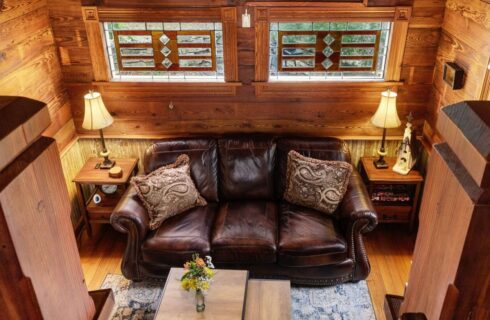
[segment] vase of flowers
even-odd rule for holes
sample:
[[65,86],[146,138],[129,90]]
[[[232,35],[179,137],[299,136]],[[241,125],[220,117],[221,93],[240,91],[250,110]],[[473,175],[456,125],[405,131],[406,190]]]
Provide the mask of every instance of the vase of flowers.
[[193,254],[192,259],[184,264],[184,273],[181,279],[181,287],[187,291],[194,290],[196,294],[196,312],[203,312],[205,309],[205,292],[209,289],[211,281],[214,276],[214,265],[212,264],[212,260],[210,256],[206,256],[205,259],[200,258],[198,254]]

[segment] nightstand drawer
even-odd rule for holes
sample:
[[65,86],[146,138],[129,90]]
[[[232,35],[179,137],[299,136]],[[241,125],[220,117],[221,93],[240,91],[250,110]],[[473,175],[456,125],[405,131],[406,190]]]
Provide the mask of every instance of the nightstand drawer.
[[101,202],[97,204],[94,202],[93,195],[86,208],[89,220],[92,222],[96,222],[107,223],[109,220],[112,213],[125,191],[123,188],[118,188],[116,192],[113,194],[108,195],[104,193],[98,188],[96,193],[101,197]]
[[410,222],[412,207],[410,206],[374,206],[377,213],[379,222],[390,223],[406,223]]
[[111,211],[107,211],[91,212],[89,211],[87,212],[88,216],[89,222],[94,223],[109,223],[111,214],[113,210],[109,210]]

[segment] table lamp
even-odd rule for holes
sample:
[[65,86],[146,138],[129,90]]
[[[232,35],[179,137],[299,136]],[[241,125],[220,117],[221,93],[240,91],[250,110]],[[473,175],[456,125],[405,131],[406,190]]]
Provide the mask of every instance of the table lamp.
[[379,159],[375,160],[373,165],[378,169],[384,169],[388,168],[388,164],[385,162],[384,158],[387,153],[385,149],[386,132],[387,128],[395,128],[400,126],[401,122],[398,116],[396,106],[396,101],[397,93],[390,90],[388,90],[381,93],[381,100],[377,110],[373,117],[371,118],[371,122],[374,126],[378,127],[383,128],[383,132],[381,148],[378,151]]
[[109,169],[113,167],[115,163],[115,161],[110,160],[109,157],[110,152],[107,150],[102,129],[110,126],[113,122],[113,118],[107,110],[105,106],[101,97],[100,93],[91,91],[84,96],[85,104],[85,108],[84,119],[82,125],[83,128],[89,130],[99,130],[103,150],[100,154],[104,159],[102,163],[98,164],[98,168],[103,169]]

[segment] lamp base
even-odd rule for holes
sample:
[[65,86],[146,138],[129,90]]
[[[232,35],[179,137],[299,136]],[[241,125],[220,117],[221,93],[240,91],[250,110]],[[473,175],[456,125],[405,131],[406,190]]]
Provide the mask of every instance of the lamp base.
[[389,166],[385,161],[383,157],[381,157],[378,159],[373,161],[373,163],[376,169],[387,169]]
[[105,158],[103,162],[100,163],[99,168],[102,169],[110,169],[115,166],[115,161],[108,159],[110,158]]

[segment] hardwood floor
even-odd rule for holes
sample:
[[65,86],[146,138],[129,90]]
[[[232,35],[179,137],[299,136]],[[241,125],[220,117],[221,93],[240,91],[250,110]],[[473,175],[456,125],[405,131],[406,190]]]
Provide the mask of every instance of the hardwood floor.
[[[367,281],[377,318],[377,320],[385,320],[383,307],[385,293],[403,295],[404,287],[408,277],[412,253],[415,241],[415,234],[409,234],[407,226],[387,225],[381,225],[365,237],[365,243],[372,269]],[[125,245],[125,237],[108,226],[99,231],[93,240],[84,239],[80,252],[83,271],[89,290],[99,289],[103,281],[108,273],[120,274],[120,264]]]
[[365,236],[365,244],[371,266],[371,272],[367,280],[368,285],[376,315],[378,320],[385,320],[384,309],[384,298],[386,294],[403,295],[406,281],[407,283],[410,268],[412,255],[416,237],[416,233],[409,233],[407,225],[395,225],[385,224],[379,226],[372,232]]

